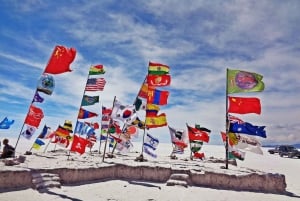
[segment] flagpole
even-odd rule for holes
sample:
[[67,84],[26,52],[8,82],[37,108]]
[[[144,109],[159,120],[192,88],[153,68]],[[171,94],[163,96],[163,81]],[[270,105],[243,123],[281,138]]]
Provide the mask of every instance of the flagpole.
[[[106,136],[106,139],[104,149],[103,155],[102,162],[104,162],[105,154],[107,145],[108,137],[109,129]],[[110,121],[109,126],[110,126],[112,120],[111,117],[112,112],[114,108],[116,97],[115,95],[114,97],[113,104],[111,112],[109,116],[110,117]]]
[[228,138],[229,126],[228,111],[228,67],[226,70],[226,104],[225,102],[226,106],[226,110],[225,112],[226,118],[225,116],[226,122],[225,121],[226,125],[225,123],[226,129],[226,141],[225,150],[226,158],[225,162],[226,160],[225,166],[226,164],[225,168],[228,169],[228,157],[229,159],[228,154],[229,156],[228,149]]

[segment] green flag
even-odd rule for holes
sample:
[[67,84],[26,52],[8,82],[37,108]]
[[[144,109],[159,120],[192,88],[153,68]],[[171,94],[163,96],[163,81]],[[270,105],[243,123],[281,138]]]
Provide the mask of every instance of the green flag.
[[230,93],[250,92],[260,92],[264,90],[264,83],[262,82],[263,76],[259,74],[251,72],[244,71],[238,70],[232,70],[228,69],[227,72],[227,93],[232,94]]
[[82,101],[81,106],[87,106],[92,105],[99,102],[99,96],[90,96],[84,95]]

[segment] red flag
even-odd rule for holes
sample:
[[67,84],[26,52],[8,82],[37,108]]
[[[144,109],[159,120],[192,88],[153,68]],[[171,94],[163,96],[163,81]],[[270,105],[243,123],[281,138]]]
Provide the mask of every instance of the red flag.
[[77,152],[81,154],[85,153],[85,149],[87,145],[90,142],[87,139],[80,137],[76,135],[72,136],[74,137],[71,147],[70,151],[72,151]]
[[150,104],[162,105],[166,105],[167,103],[168,98],[169,94],[169,91],[162,91],[155,89],[153,89],[149,88],[148,91],[147,103]]
[[41,121],[41,120],[44,116],[42,109],[39,108],[33,105],[31,105],[29,109],[29,111],[26,117],[25,122],[27,124],[35,127],[38,128]]
[[44,72],[46,73],[55,74],[59,74],[67,72],[71,72],[70,65],[73,61],[75,59],[76,53],[76,49],[72,48],[69,49],[63,46],[56,46],[48,63],[46,67]]
[[208,143],[209,141],[209,135],[206,131],[202,131],[195,128],[191,127],[187,125],[188,131],[188,133],[190,141],[195,141],[195,140],[206,142]]
[[78,119],[84,119],[98,116],[98,114],[88,111],[82,108],[81,107],[78,115]]
[[193,156],[194,158],[198,158],[201,159],[205,158],[205,157],[204,153],[199,152],[195,152]]
[[147,80],[148,86],[156,86],[160,87],[165,86],[169,86],[171,81],[171,77],[168,73],[167,75],[149,75],[147,76]]
[[230,113],[234,113],[243,114],[252,113],[261,114],[261,108],[260,99],[255,97],[248,98],[246,97],[230,97],[229,95],[229,105],[228,112]]

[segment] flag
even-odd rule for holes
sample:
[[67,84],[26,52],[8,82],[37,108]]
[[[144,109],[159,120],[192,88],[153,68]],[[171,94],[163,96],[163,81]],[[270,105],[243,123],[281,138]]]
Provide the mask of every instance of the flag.
[[166,126],[167,124],[166,114],[164,113],[161,114],[157,116],[150,117],[146,117],[145,124],[147,128],[154,128]]
[[134,137],[136,137],[137,138],[139,133],[139,129],[135,126],[134,125],[130,125],[126,127],[125,130],[125,132],[128,136],[129,134],[131,138]]
[[95,129],[91,126],[83,122],[77,121],[75,129],[75,134],[84,135],[90,135],[94,133]]
[[[229,137],[228,139],[229,143],[228,148],[228,158],[231,159],[235,159],[244,160],[245,158],[245,152],[241,151],[233,146],[232,144],[231,146],[232,142],[231,144]],[[226,143],[226,134],[225,132],[221,132],[221,137],[224,143],[225,146]]]
[[266,138],[266,135],[265,126],[256,126],[251,124],[247,122],[241,123],[236,122],[234,123],[230,123],[229,131],[231,132],[238,133],[242,133],[246,134],[253,135],[261,137]]
[[53,143],[55,143],[60,146],[64,148],[67,148],[72,140],[72,137],[70,135],[63,137],[59,135],[55,135],[54,137],[54,141],[50,142]]
[[229,132],[228,134],[229,142],[230,146],[234,146],[235,148],[242,149],[246,151],[249,151],[258,154],[263,155],[263,152],[261,148],[261,143],[255,138],[251,136],[237,134],[235,133]]
[[138,117],[137,117],[131,124],[139,128],[140,129],[145,129],[145,122],[140,120]]
[[228,112],[230,113],[234,113],[243,114],[252,113],[261,114],[261,108],[260,99],[255,97],[249,97],[251,98],[245,97],[230,97],[229,95],[229,105]]
[[39,150],[42,145],[45,145],[45,143],[41,140],[38,138],[37,138],[34,143],[32,147],[33,148],[37,150]]
[[250,92],[260,92],[264,90],[264,83],[262,82],[263,76],[259,74],[251,72],[242,71],[240,70],[232,70],[228,69],[227,86],[227,93],[231,93]]
[[25,119],[25,123],[27,124],[35,127],[38,128],[41,121],[44,116],[42,109],[39,108],[33,105],[31,105],[29,109],[29,111]]
[[134,105],[123,105],[120,101],[116,100],[115,100],[111,115],[111,118],[122,121],[124,123],[132,124],[130,123],[135,120],[137,116],[136,110]]
[[145,81],[140,89],[140,91],[138,93],[138,97],[144,98],[147,99],[148,95],[148,85]]
[[134,103],[134,104],[136,111],[143,110],[147,109],[146,108],[146,104],[147,105],[146,101],[143,101],[141,98],[137,97]]
[[87,81],[85,89],[87,91],[103,91],[104,89],[105,83],[106,85],[106,80],[103,78],[89,78]]
[[158,112],[159,112],[160,108],[158,105],[152,104],[147,104],[146,107],[146,117],[150,117],[157,116]]
[[172,143],[178,146],[178,147],[182,147],[183,148],[187,147],[187,135],[185,131],[186,130],[180,129],[176,129],[172,127],[168,126],[169,128],[169,130],[171,138]]
[[157,63],[149,62],[148,70],[148,74],[151,75],[164,75],[169,73],[169,66],[163,64]]
[[88,143],[89,143],[87,139],[80,137],[76,135],[74,135],[74,137],[71,147],[70,151],[77,152],[81,154],[85,153],[85,149]]
[[39,135],[38,138],[43,139],[47,139],[52,132],[50,128],[51,127],[49,127],[45,125],[44,126],[42,131]]
[[[45,93],[45,94],[50,95],[52,94],[55,87],[55,82],[53,76],[45,73],[43,73],[40,78],[38,82],[37,88],[37,92],[38,91]],[[37,100],[36,102],[38,102]]]
[[193,140],[191,141],[190,142],[190,148],[192,153],[195,153],[200,151],[203,145],[203,142],[201,141]]
[[147,75],[147,80],[148,86],[158,87],[169,86],[171,82],[171,77],[168,73],[167,75]]
[[205,132],[209,133],[212,131],[204,127],[200,127],[200,125],[199,124],[195,124],[195,128],[201,131],[205,131]]
[[88,136],[87,137],[88,142],[87,147],[92,148],[95,143],[97,142],[97,138],[94,132],[93,134],[92,134]]
[[162,105],[166,105],[167,103],[168,98],[169,94],[169,91],[163,91],[156,89],[150,89],[149,87],[148,92],[147,103],[150,104]]
[[[144,141],[143,147],[144,152],[153,157],[156,158],[157,156],[154,152],[156,149],[159,143],[159,140],[156,138],[152,136],[148,133],[147,132],[146,137]],[[152,151],[149,150],[151,149]]]
[[42,103],[44,100],[44,98],[39,95],[38,91],[36,91],[33,99],[33,102],[37,102]]
[[105,71],[103,65],[94,65],[96,66],[91,66],[89,70],[89,75],[96,75],[105,74]]
[[0,129],[9,129],[10,127],[14,122],[14,120],[8,120],[8,119],[6,116],[0,123]]
[[235,123],[235,122],[239,123],[243,123],[245,122],[241,119],[235,116],[228,114],[228,118],[230,123]]
[[29,125],[27,125],[27,129],[21,133],[22,136],[29,140],[30,140],[34,133],[35,133],[36,129],[36,127]]
[[204,157],[205,159],[205,154],[200,152],[194,152],[193,154],[193,158],[198,158],[202,160]]
[[82,99],[81,106],[89,106],[99,102],[99,96],[92,96],[84,95]]
[[90,118],[98,116],[99,115],[93,112],[88,111],[82,108],[80,108],[78,116],[78,119],[83,119]]
[[55,135],[58,136],[65,138],[69,137],[70,135],[70,131],[63,127],[59,125],[55,132]]
[[196,128],[190,127],[192,126],[187,125],[188,131],[189,140],[191,141],[200,140],[198,141],[203,141],[208,143],[209,141],[209,136],[208,132],[200,130]]
[[44,73],[57,74],[59,74],[67,72],[71,72],[70,65],[73,61],[75,58],[76,54],[76,50],[75,48],[71,48],[69,49],[63,46],[56,46],[45,69]]

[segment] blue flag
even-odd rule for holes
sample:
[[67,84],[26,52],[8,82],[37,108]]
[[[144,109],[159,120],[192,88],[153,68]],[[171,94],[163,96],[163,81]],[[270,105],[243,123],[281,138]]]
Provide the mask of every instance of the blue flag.
[[14,120],[8,120],[8,119],[6,116],[0,123],[0,129],[9,129],[10,127],[14,122]]
[[266,138],[266,131],[264,130],[265,126],[255,126],[247,122],[240,123],[236,122],[234,123],[230,123],[230,126],[229,131],[231,132],[238,133],[242,133],[250,135],[259,136],[265,138]]

